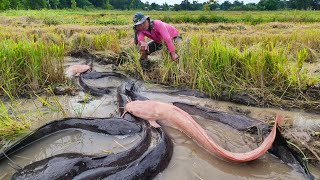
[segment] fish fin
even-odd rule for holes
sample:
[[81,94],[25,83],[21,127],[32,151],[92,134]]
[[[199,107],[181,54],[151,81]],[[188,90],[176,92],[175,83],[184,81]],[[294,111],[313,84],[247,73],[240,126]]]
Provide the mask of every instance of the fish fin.
[[77,78],[80,74],[81,73],[76,73],[75,75]]
[[121,116],[122,119],[124,116],[128,111],[125,110]]
[[160,128],[161,126],[155,121],[149,121],[150,125],[155,128]]
[[283,115],[279,113],[277,113],[276,116],[276,120],[278,124],[278,126],[283,126],[285,124],[285,120]]

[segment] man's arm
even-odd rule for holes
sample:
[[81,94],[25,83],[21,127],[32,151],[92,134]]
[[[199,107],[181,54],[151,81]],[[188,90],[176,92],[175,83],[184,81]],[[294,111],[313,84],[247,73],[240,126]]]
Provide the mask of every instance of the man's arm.
[[149,48],[147,43],[146,43],[144,39],[145,39],[145,35],[143,33],[139,32],[138,33],[138,40],[137,45],[140,46],[140,50],[145,50],[145,51],[149,49],[147,48]]
[[160,21],[159,22],[158,24],[157,22],[157,27],[159,32],[160,32],[161,35],[163,40],[166,44],[170,53],[175,52],[176,50],[176,49],[171,38],[169,33],[165,25],[166,24]]
[[159,31],[161,35],[163,40],[166,44],[170,53],[171,57],[172,60],[176,60],[180,57],[176,54],[176,49],[171,38],[169,33],[165,25],[166,24],[160,21],[159,22],[157,26],[158,30]]

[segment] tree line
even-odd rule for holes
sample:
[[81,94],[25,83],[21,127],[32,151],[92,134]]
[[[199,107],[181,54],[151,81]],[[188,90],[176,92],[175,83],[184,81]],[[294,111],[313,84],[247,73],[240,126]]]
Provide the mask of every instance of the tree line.
[[182,0],[181,4],[169,5],[167,3],[161,4],[153,3],[149,3],[148,1],[144,3],[140,0],[0,0],[0,10],[19,9],[74,9],[78,8],[87,9],[106,9],[129,10],[162,10],[166,11],[170,10],[174,11],[187,10],[203,10],[207,11],[216,10],[278,10],[287,9],[310,10],[319,10],[320,6],[320,0],[261,0],[257,3],[252,3],[244,4],[243,1],[236,0],[232,3],[227,0],[220,4],[213,0],[209,0],[203,3],[198,3],[198,1],[194,0],[192,2],[188,0]]

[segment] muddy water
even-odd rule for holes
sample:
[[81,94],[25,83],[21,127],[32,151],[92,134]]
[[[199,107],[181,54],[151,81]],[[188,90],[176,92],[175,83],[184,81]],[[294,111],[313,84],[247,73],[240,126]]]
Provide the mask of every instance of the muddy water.
[[[127,136],[110,136],[102,134],[90,132],[90,131],[74,129],[70,129],[68,130],[64,130],[49,136],[43,138],[11,156],[12,160],[21,166],[24,166],[33,162],[55,155],[63,153],[74,152],[93,155],[106,155],[111,153],[115,153],[123,151],[135,145],[135,142],[140,141],[141,137],[137,135]],[[1,178],[6,179],[10,179],[10,178],[14,172],[12,168],[8,165],[9,161],[5,160],[0,162],[0,167],[1,171],[0,175],[6,175]]]
[[204,98],[199,98],[187,96],[179,96],[175,97],[161,93],[162,94],[157,93],[147,92],[156,90],[162,92],[167,92],[169,91],[158,87],[154,85],[149,85],[150,87],[145,88],[142,94],[150,99],[157,100],[165,102],[173,102],[177,101],[182,102],[208,107],[216,110],[234,113],[238,113],[245,114],[258,120],[266,122],[273,119],[273,117],[278,113],[282,113],[285,117],[285,124],[283,125],[293,126],[294,129],[299,130],[306,130],[310,131],[319,132],[320,130],[320,115],[316,114],[306,113],[307,112],[297,110],[293,111],[286,111],[278,109],[270,108],[259,108],[236,104],[220,101],[215,101],[210,99]]
[[[255,161],[249,163],[239,164],[224,161],[202,149],[189,138],[179,131],[168,127],[164,127],[174,142],[174,150],[173,157],[168,167],[154,179],[166,179],[188,180],[199,179],[305,179],[301,174],[271,155],[267,154]],[[131,147],[140,140],[138,136],[108,136],[87,131],[71,129],[62,131],[44,138],[11,156],[16,163],[22,166],[35,161],[57,154],[68,152],[77,152],[87,154],[105,154],[113,152],[118,152]],[[65,117],[119,117],[115,90],[112,93],[101,97],[93,97],[81,92],[75,96],[62,96],[56,97],[59,103],[59,106],[53,97],[46,98],[54,107],[62,106],[64,113],[61,111],[54,111],[37,99],[29,100],[23,99],[18,101],[21,112],[25,112],[34,116],[33,123],[33,129],[51,121]],[[303,131],[312,129],[312,131],[319,131],[320,116],[297,111],[295,112],[283,111],[276,109],[256,108],[211,100],[185,96],[174,96],[167,93],[160,93],[142,92],[142,94],[150,99],[165,102],[185,102],[213,108],[217,110],[236,113],[237,112],[243,112],[254,118],[267,122],[273,119],[276,113],[280,112],[285,115],[286,125],[294,126],[296,130]],[[256,137],[233,129],[223,124],[206,119],[197,116],[193,116],[196,121],[204,127],[210,136],[219,144],[223,147],[231,151],[238,152],[244,152],[256,147]],[[102,78],[98,82],[85,81],[91,85],[103,87],[119,86],[119,79]],[[9,179],[15,171],[8,165],[8,161],[5,160],[0,162],[0,179]],[[157,86],[143,84],[144,90],[167,91]],[[316,179],[320,179],[320,172],[311,166],[311,171]]]
[[[213,179],[246,179],[303,179],[303,176],[292,168],[284,164],[276,158],[269,154],[265,155],[258,160],[249,163],[241,164],[230,163],[220,159],[202,149],[189,138],[179,131],[166,126],[165,128],[174,142],[174,152],[173,157],[167,169],[156,177],[156,179]],[[42,159],[57,154],[65,152],[78,152],[86,154],[100,154],[120,151],[131,146],[140,139],[136,136],[128,137],[115,137],[98,134],[86,131],[72,130],[66,130],[42,139],[16,154],[12,157],[15,162],[22,166],[34,161]],[[78,103],[87,96],[81,93],[75,97],[63,96],[59,97],[59,101],[67,113],[71,116],[80,115],[76,109],[81,109],[81,117],[105,117],[118,116],[115,94],[106,95],[101,97],[94,97],[86,103]],[[197,116],[193,116],[201,126],[205,128],[210,136],[218,143],[225,148],[237,152],[244,152],[256,147],[255,138],[251,135],[235,130],[223,124],[206,119]],[[185,96],[172,96],[164,94],[150,93],[141,93],[150,99],[166,102],[180,101],[214,108],[225,111],[232,111],[230,107],[237,107],[243,110],[250,110],[249,115],[266,121],[272,118],[275,113],[280,111],[276,109],[264,109],[241,106],[230,103],[214,101],[209,99],[202,99]],[[27,111],[31,114],[32,106],[37,103],[44,115],[35,123],[39,126],[59,117],[62,117],[61,113],[50,113],[50,109],[45,107],[41,107],[41,103],[36,100],[21,100],[23,107],[28,107]],[[281,111],[285,115],[289,122],[293,122],[296,117],[316,120],[319,116],[298,112]],[[8,179],[15,172],[7,163],[9,161],[0,161],[1,174],[5,171],[6,175],[2,179]],[[317,180],[320,178],[320,173],[314,169],[311,169]],[[35,116],[39,113],[34,108]]]
[[[121,85],[123,81],[120,79],[116,77],[107,77],[103,78],[90,80],[84,80],[86,84],[87,84],[91,86],[105,88],[115,88]],[[107,82],[109,83],[104,83]]]
[[174,153],[171,162],[165,171],[157,176],[156,179],[181,179],[185,180],[200,179],[290,179],[303,179],[302,175],[270,155],[266,155],[260,158],[259,160],[244,164],[237,164],[224,161],[198,147],[192,140],[178,132],[173,130],[168,130],[174,142]]

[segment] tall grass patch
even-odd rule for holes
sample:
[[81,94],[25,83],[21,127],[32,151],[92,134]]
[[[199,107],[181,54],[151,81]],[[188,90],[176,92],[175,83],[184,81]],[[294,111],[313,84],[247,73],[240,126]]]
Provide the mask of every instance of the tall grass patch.
[[108,32],[96,35],[93,35],[84,33],[80,33],[75,35],[71,38],[70,49],[81,49],[85,48],[98,51],[99,50],[111,50],[116,53],[119,53],[120,51],[119,37],[121,37],[123,33],[112,32]]
[[267,90],[276,93],[280,91],[300,89],[306,88],[310,83],[315,81],[316,78],[308,76],[302,65],[306,61],[308,54],[306,49],[302,49],[289,59],[286,55],[287,48],[276,48],[271,44],[264,45],[260,44],[255,49],[245,48],[241,50],[231,46],[215,37],[204,34],[199,35],[193,35],[179,47],[180,60],[178,64],[174,63],[164,50],[163,60],[159,66],[159,73],[156,77],[160,83],[186,86],[206,92],[212,95],[218,95],[224,91],[234,91],[258,88]]
[[14,138],[26,133],[30,128],[30,121],[23,114],[14,112],[14,107],[10,107],[10,108],[12,112],[11,113],[9,109],[2,101],[0,104],[0,142],[2,141],[6,141]]
[[8,92],[12,95],[17,95],[25,92],[29,90],[38,90],[46,85],[51,83],[64,82],[63,69],[64,45],[48,44],[43,43],[41,40],[34,42],[27,40],[22,40],[18,42],[9,39],[7,40],[0,41],[0,78],[0,87]]

